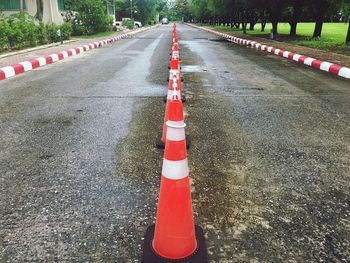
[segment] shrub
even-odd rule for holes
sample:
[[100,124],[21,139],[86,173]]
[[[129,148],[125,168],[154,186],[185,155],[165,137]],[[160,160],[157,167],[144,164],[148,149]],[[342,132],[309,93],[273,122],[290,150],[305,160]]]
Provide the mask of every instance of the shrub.
[[125,26],[129,29],[133,29],[134,27],[134,21],[132,20],[124,20],[123,22],[123,26]]
[[2,21],[0,21],[0,53],[8,48],[8,24]]
[[62,34],[64,40],[66,40],[70,39],[71,36],[73,31],[73,28],[71,23],[64,23],[64,24],[60,26],[60,27]]
[[110,16],[105,13],[105,2],[101,0],[71,0],[66,3],[70,6],[71,10],[74,10],[74,14],[70,11],[66,17],[66,19],[73,23],[73,31],[75,35],[89,34],[93,34],[97,33],[111,30],[112,26],[113,20]]
[[42,23],[41,23],[37,26],[36,30],[37,40],[38,44],[42,45],[47,44],[49,40],[48,39],[48,33],[46,25]]
[[63,25],[59,26],[55,24],[46,24],[46,25],[42,23],[36,24],[34,19],[35,18],[23,13],[18,14],[14,14],[3,20],[0,20],[0,53],[8,49],[17,49],[25,47],[35,46],[39,44],[44,44],[61,41],[60,37],[57,32],[59,29],[62,32],[63,40],[69,39],[72,33],[72,25],[69,23],[64,23]]
[[58,30],[61,28],[57,25],[52,23],[51,24],[47,24],[46,26],[47,30],[48,39],[50,43],[57,42],[61,41],[60,40],[60,36],[58,34]]

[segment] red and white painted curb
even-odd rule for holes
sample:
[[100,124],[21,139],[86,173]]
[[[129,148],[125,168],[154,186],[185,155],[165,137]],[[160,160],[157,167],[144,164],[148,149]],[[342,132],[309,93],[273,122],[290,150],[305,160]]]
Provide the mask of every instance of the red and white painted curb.
[[[7,79],[25,72],[50,64],[54,63],[58,61],[63,60],[69,57],[77,55],[88,51],[120,40],[129,37],[130,32],[106,39],[100,41],[96,41],[92,43],[56,53],[42,57],[39,57],[29,61],[25,61],[20,63],[9,66],[7,66],[0,68],[0,81],[6,79]],[[152,28],[153,27],[145,28],[137,31],[132,31],[134,34],[142,32]]]
[[213,30],[205,28],[190,24],[186,24],[193,27],[204,30],[211,33],[221,36],[225,38],[231,42],[241,45],[249,46],[258,50],[259,51],[263,51],[282,57],[292,60],[311,67],[320,70],[328,72],[339,76],[345,78],[350,79],[350,68],[349,68],[336,64],[320,60],[310,57],[282,50],[268,45],[264,45],[258,42],[244,39],[236,37],[223,33]]

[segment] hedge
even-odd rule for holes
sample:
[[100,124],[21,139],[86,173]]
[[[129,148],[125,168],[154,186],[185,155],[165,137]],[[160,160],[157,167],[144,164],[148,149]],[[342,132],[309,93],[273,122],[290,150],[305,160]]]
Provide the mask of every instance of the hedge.
[[14,50],[29,47],[57,42],[61,40],[57,33],[58,30],[61,30],[63,40],[69,39],[72,33],[72,26],[69,22],[62,25],[50,24],[36,23],[34,18],[29,16],[22,13],[12,15],[7,18],[0,20],[0,52],[8,50]]

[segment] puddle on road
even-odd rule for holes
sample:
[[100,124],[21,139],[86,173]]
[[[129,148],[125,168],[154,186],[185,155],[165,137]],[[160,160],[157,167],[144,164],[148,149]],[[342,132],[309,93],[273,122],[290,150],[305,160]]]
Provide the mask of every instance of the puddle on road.
[[182,66],[182,72],[185,73],[190,73],[201,72],[205,72],[207,71],[206,67],[198,65],[189,65],[185,66]]

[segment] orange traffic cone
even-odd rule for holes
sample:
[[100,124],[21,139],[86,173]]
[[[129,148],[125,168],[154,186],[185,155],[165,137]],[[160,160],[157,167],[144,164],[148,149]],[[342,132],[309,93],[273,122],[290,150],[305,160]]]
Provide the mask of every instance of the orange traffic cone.
[[173,36],[173,40],[172,41],[173,43],[177,43],[178,41],[177,33],[178,32],[174,31]]
[[179,51],[179,47],[178,42],[174,42],[172,46],[172,51]]
[[178,262],[203,263],[208,262],[206,247],[203,230],[194,224],[187,157],[185,135],[185,124],[183,118],[183,110],[181,100],[175,95],[169,102],[169,120],[166,124],[168,125],[160,189],[156,224],[147,229],[143,251],[143,255],[142,262],[147,263],[172,262]]
[[178,57],[172,57],[170,61],[170,65],[169,69],[172,70],[178,70],[178,71],[180,70],[180,66],[179,59]]
[[166,96],[164,96],[164,101],[166,104],[167,100],[171,99],[173,93],[171,92],[174,90],[174,86],[178,93],[178,94],[181,99],[182,103],[184,103],[186,102],[186,98],[184,94],[183,95],[182,83],[180,79],[179,75],[175,74],[170,74],[173,76],[169,78],[168,91]]
[[[165,147],[166,140],[167,126],[166,124],[169,119],[169,105],[168,101],[175,95],[182,100],[186,100],[178,86],[178,81],[175,74],[174,76],[173,74],[173,80],[172,78],[169,82],[168,88],[168,92],[167,96],[165,96],[166,107],[162,132],[162,136],[161,137],[156,143],[156,147],[159,149],[164,149]],[[186,135],[186,148],[189,149],[191,145],[191,141],[190,137]]]

